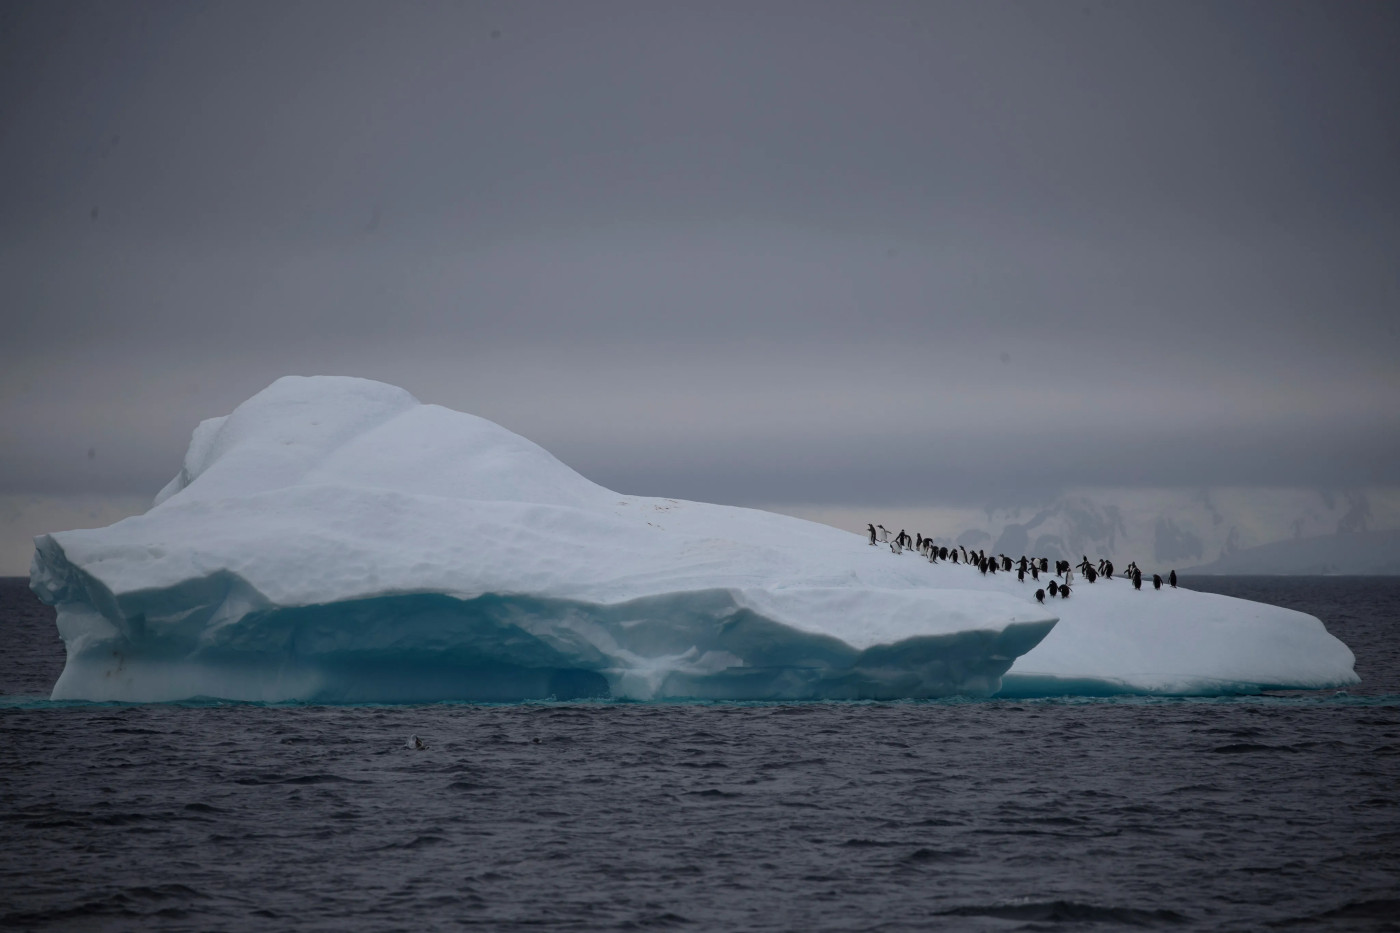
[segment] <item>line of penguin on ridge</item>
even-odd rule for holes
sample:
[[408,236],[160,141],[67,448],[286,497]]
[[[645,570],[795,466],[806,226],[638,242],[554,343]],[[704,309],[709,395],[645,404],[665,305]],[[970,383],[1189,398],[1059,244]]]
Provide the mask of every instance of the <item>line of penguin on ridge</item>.
[[[964,546],[949,547],[935,545],[931,539],[920,535],[912,539],[903,529],[892,540],[889,531],[882,525],[868,524],[869,546],[886,543],[895,555],[909,549],[918,552],[931,563],[937,563],[940,559],[956,564],[960,562],[978,569],[984,575],[1001,571],[1010,572],[1015,566],[1018,581],[1024,583],[1028,571],[1034,581],[1039,581],[1040,572],[1049,573],[1049,559],[1021,557],[1018,562],[1003,554],[988,558],[983,551],[968,552]],[[1073,567],[1068,560],[1056,560],[1055,575],[1064,578],[1062,582],[1052,578],[1048,587],[1050,597],[1069,598],[1076,567],[1089,583],[1094,583],[1099,576],[1112,580],[1115,568],[1110,560],[1100,559],[1096,567],[1085,554],[1080,563]],[[1125,570],[1135,590],[1142,589],[1142,572],[1133,561]],[[1152,580],[1154,589],[1161,590],[1164,581],[1160,574],[1153,573]],[[1177,575],[1173,568],[1167,581],[1172,589],[1177,587]],[[1046,589],[1036,589],[1036,601],[1043,604],[1046,596]]]

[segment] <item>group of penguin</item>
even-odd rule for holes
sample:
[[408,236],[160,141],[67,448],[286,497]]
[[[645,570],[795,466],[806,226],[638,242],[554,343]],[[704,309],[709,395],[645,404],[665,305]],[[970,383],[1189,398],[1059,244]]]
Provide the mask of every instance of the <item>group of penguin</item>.
[[[932,539],[917,535],[912,538],[903,530],[893,537],[883,525],[868,524],[869,545],[886,543],[895,555],[907,550],[915,551],[932,563],[942,560],[970,565],[984,574],[1016,570],[1018,581],[1024,583],[1027,572],[1036,583],[1042,572],[1049,574],[1049,558],[1029,558],[1023,555],[1017,562],[1003,553],[989,558],[982,550],[969,552],[962,546],[947,547],[934,544]],[[1048,586],[1048,596],[1069,599],[1076,568],[1091,585],[1099,576],[1112,580],[1116,568],[1110,560],[1100,559],[1096,565],[1085,555],[1078,565],[1072,567],[1068,560],[1056,560],[1054,574],[1064,580],[1051,579]],[[1143,573],[1133,561],[1124,571],[1136,591],[1142,589]],[[1153,589],[1160,590],[1164,582],[1161,574],[1152,574]],[[1172,569],[1167,581],[1172,589],[1177,587],[1177,573]],[[1047,594],[1047,589],[1036,589],[1036,601],[1043,604]]]

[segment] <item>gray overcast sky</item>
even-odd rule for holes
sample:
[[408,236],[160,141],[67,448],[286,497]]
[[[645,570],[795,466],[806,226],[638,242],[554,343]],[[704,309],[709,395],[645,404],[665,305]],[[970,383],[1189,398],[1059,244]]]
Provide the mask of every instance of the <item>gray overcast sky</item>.
[[403,385],[423,399],[485,415],[541,443],[593,479],[630,492],[744,503],[984,502],[1042,498],[1063,485],[1339,485],[1400,483],[1400,4],[1375,2],[917,2],[75,3],[45,1],[0,4],[0,494],[152,495],[177,469],[191,429],[288,372],[361,374]]

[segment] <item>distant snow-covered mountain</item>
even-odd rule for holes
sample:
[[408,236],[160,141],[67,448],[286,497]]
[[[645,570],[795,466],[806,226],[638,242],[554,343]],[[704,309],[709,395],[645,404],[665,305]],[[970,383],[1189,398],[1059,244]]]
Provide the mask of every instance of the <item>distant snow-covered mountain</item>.
[[1276,542],[1227,554],[1210,563],[1187,569],[1191,573],[1209,574],[1366,575],[1400,575],[1400,530],[1344,533]]
[[1015,556],[1023,554],[1077,560],[1084,555],[1109,558],[1121,566],[1133,560],[1147,571],[1190,568],[1201,573],[1400,573],[1400,513],[1400,490],[1386,487],[1335,492],[1292,488],[1136,489],[1076,490],[1039,507],[989,508],[979,513],[960,512],[939,522],[947,532],[933,536],[941,544],[957,544]]

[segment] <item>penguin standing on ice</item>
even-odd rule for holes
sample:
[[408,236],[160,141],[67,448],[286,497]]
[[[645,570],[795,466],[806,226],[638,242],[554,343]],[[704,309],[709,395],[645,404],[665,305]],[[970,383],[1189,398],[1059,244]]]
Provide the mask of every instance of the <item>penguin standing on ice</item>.
[[879,532],[881,543],[889,543],[889,531],[881,524],[877,524],[877,528]]
[[1046,594],[1044,589],[1037,589],[1035,593],[1035,597],[1038,603],[1044,604]]
[[1105,567],[1103,573],[1106,579],[1112,579],[1114,571],[1113,563],[1109,560],[1105,560]]
[[959,564],[959,553],[956,547],[951,550],[950,562],[954,564]]
[[1163,584],[1163,580],[1160,574],[1153,574],[1153,585],[1155,590],[1160,590]]
[[1031,568],[1031,572],[1033,580],[1038,582],[1039,576],[1040,571],[1038,565],[1033,564]]
[[1025,569],[1017,569],[1017,576],[1018,582],[1023,583],[1025,582]]
[[875,527],[873,524],[868,524],[869,545],[872,546],[876,545],[877,541],[877,535]]
[[1059,584],[1053,579],[1049,582],[1048,590],[1050,597],[1054,598],[1058,594]]
[[1098,574],[1092,566],[1085,569],[1085,578],[1090,584],[1094,583]]
[[1174,569],[1170,571],[1169,578],[1169,584],[1171,588],[1177,588],[1177,576]]
[[1060,586],[1060,597],[1063,599],[1068,599],[1070,594],[1071,588],[1067,583]]
[[1132,585],[1135,590],[1140,590],[1142,582],[1141,570],[1134,570],[1132,577]]

